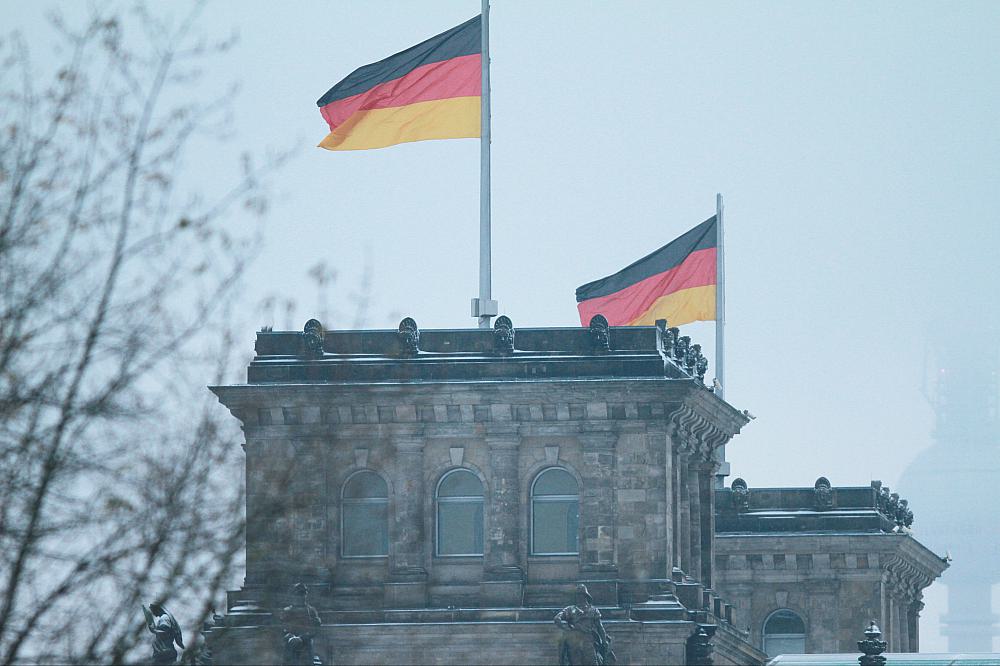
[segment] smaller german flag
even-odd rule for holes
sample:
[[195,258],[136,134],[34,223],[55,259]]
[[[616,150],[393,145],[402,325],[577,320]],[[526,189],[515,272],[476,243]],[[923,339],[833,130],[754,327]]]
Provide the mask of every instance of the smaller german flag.
[[336,151],[380,148],[407,142],[436,139],[481,137],[482,25],[479,15],[460,25],[381,61],[359,68],[329,90],[317,103],[331,130],[318,147]]
[[678,326],[697,321],[710,321],[716,318],[717,255],[718,233],[717,218],[713,216],[668,244],[611,276],[583,285],[575,291],[582,325],[586,326],[594,315],[602,314],[611,325],[653,325],[657,319],[667,319],[670,326]]

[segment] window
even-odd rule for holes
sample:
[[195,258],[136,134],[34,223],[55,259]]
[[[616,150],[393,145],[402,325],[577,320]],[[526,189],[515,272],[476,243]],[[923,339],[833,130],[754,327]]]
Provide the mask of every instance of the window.
[[369,471],[360,471],[349,477],[344,486],[341,505],[342,515],[342,556],[347,557],[379,557],[386,556],[388,552],[388,494],[386,482],[376,473]]
[[480,479],[473,473],[464,469],[456,469],[444,475],[437,486],[436,497],[437,521],[436,551],[438,555],[451,556],[479,556],[483,555],[484,531],[484,490]]
[[536,478],[531,489],[531,553],[537,555],[578,555],[579,491],[576,479],[566,470],[558,468],[549,468],[540,473]]
[[772,612],[765,621],[763,629],[763,651],[770,657],[775,657],[781,654],[805,654],[805,627],[802,617],[790,610],[782,609]]

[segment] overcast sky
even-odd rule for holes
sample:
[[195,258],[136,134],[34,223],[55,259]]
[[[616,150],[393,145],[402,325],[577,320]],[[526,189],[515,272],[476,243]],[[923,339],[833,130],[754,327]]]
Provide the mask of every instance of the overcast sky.
[[[931,444],[932,413],[920,392],[927,344],[982,344],[982,322],[996,322],[1000,129],[997,106],[1000,83],[1000,2],[822,3],[521,2],[494,0],[492,15],[494,295],[516,326],[577,326],[574,288],[622,268],[712,215],[717,191],[726,197],[727,399],[758,416],[729,446],[733,472],[753,486],[810,485],[822,474],[836,485],[866,484],[875,477],[893,486],[915,453]],[[365,152],[331,153],[314,147],[328,131],[314,101],[355,68],[417,43],[479,13],[479,1],[359,2],[215,2],[206,9],[201,29],[213,34],[238,29],[241,43],[207,72],[210,81],[243,83],[228,148],[191,161],[190,176],[209,180],[236,149],[294,148],[295,157],[273,180],[276,192],[262,254],[249,275],[248,294],[286,294],[301,300],[295,327],[314,314],[315,291],[305,272],[321,260],[339,271],[334,305],[346,313],[369,256],[373,280],[368,326],[394,328],[402,316],[413,316],[422,328],[472,326],[468,301],[477,291],[479,140],[424,142]],[[5,27],[22,27],[44,55],[43,7],[2,0]],[[687,331],[712,353],[713,325],[699,323]],[[921,635],[924,650],[943,649],[932,620]],[[351,326],[346,319],[323,322],[333,328]]]

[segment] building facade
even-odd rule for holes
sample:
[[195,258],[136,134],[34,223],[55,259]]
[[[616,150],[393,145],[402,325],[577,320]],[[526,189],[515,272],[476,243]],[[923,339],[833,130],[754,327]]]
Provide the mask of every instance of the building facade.
[[602,614],[619,663],[763,664],[765,656],[739,612],[745,598],[731,600],[717,593],[722,540],[716,537],[717,504],[715,452],[748,422],[747,416],[719,398],[703,383],[707,366],[698,346],[661,321],[654,327],[609,328],[601,316],[582,328],[515,329],[505,316],[491,329],[421,331],[409,317],[394,331],[326,331],[313,319],[302,332],[259,332],[246,384],[212,388],[241,424],[245,433],[247,501],[247,571],[243,589],[231,593],[226,618],[206,632],[213,656],[221,663],[275,663],[281,661],[281,613],[294,583],[304,582],[322,621],[313,643],[325,663],[558,663],[556,612],[571,602],[577,585],[586,584]]
[[751,642],[770,656],[793,653],[855,653],[859,624],[876,619],[891,653],[911,653],[919,650],[919,619],[923,590],[947,568],[947,563],[918,542],[909,530],[914,515],[905,502],[875,481],[868,487],[834,487],[822,476],[812,488],[749,488],[742,479],[734,480],[731,488],[716,490],[716,585],[736,605],[736,624],[748,632]]

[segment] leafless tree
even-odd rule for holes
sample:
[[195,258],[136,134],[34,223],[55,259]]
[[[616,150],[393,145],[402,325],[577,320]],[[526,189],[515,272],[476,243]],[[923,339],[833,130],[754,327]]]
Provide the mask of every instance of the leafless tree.
[[258,168],[247,158],[225,178],[227,159],[218,158],[217,179],[200,182],[186,176],[187,160],[224,128],[231,89],[216,97],[200,95],[198,69],[211,65],[230,42],[212,43],[199,34],[198,6],[175,21],[161,20],[147,11],[95,15],[78,28],[54,19],[55,38],[65,50],[65,60],[50,79],[40,74],[24,41],[15,33],[0,40],[0,663],[28,662],[121,663],[145,658],[148,650],[139,604],[159,599],[179,614],[191,647],[197,640],[196,632],[241,562],[244,528],[240,439],[234,423],[210,397],[204,384],[229,380],[232,356],[228,308],[256,242],[254,233],[226,231],[266,212],[261,177],[281,159],[265,157]]

